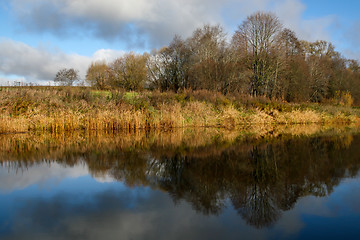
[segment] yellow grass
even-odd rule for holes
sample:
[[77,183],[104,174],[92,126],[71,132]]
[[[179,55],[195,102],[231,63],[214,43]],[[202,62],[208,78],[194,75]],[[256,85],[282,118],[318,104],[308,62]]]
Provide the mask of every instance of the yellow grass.
[[104,94],[93,93],[88,89],[67,88],[63,89],[16,89],[0,91],[0,133],[9,132],[44,131],[57,132],[83,130],[98,130],[115,131],[123,129],[131,130],[142,129],[166,129],[186,127],[221,127],[231,129],[239,126],[264,125],[284,125],[317,123],[326,124],[359,122],[358,114],[349,108],[337,110],[337,108],[329,107],[323,111],[309,108],[301,109],[292,109],[288,111],[280,111],[272,107],[260,108],[245,108],[241,106],[241,102],[226,100],[222,99],[221,104],[215,99],[204,100],[204,93],[200,99],[195,99],[196,95],[186,98],[182,95],[157,93],[141,93],[133,94],[108,92]]

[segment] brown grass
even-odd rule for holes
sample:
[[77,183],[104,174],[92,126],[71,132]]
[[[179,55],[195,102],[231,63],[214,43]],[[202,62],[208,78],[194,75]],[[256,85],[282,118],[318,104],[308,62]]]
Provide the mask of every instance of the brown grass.
[[170,92],[163,93],[157,92],[128,93],[124,92],[94,91],[88,88],[23,88],[0,88],[0,132],[48,131],[53,132],[84,130],[94,130],[117,131],[123,129],[131,130],[142,129],[166,129],[186,127],[222,127],[230,129],[240,126],[283,124],[281,125],[323,123],[330,124],[359,122],[360,110],[349,107],[341,107],[312,105],[306,106],[294,105],[260,100],[257,103],[253,98],[251,103],[242,103],[243,96],[239,99],[233,96],[226,97],[218,93],[213,93],[206,91],[186,91],[177,94]]

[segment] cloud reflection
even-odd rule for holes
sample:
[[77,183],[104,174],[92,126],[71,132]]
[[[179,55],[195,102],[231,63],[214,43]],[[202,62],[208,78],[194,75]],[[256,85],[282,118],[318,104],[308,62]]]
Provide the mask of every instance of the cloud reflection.
[[42,163],[37,165],[28,167],[25,169],[12,169],[10,165],[0,167],[0,192],[3,193],[11,192],[17,190],[21,190],[32,185],[36,184],[43,188],[50,183],[48,182],[57,183],[66,178],[76,178],[82,176],[88,175],[87,167],[83,164],[79,163],[71,167],[65,167],[57,163],[45,164],[47,163]]
[[94,195],[88,199],[80,201],[76,193],[66,194],[59,194],[51,199],[34,198],[25,200],[17,210],[13,220],[12,233],[0,236],[6,239],[58,239],[183,239],[236,239],[243,232],[251,233],[260,239],[265,237],[265,231],[256,231],[242,221],[240,217],[233,213],[227,216],[226,220],[236,224],[227,225],[222,223],[222,217],[205,217],[201,214],[195,212],[189,204],[182,202],[175,207],[168,195],[158,191],[153,191],[146,197],[139,194],[135,194],[131,191],[142,191],[142,189],[133,190],[127,189],[123,191],[108,190]]

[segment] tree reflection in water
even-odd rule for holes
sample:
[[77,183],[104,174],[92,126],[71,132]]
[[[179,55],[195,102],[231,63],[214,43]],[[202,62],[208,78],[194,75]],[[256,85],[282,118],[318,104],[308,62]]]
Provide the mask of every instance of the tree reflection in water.
[[309,195],[318,196],[328,196],[343,178],[357,176],[360,163],[360,136],[349,133],[334,135],[328,133],[294,137],[289,135],[247,137],[240,133],[231,135],[217,130],[204,130],[200,133],[196,131],[182,132],[180,137],[176,132],[157,134],[146,133],[135,135],[115,135],[35,136],[0,136],[0,159],[3,166],[25,171],[30,165],[46,162],[56,162],[70,167],[83,161],[87,165],[91,174],[96,177],[106,175],[123,182],[129,186],[149,186],[169,193],[174,202],[185,201],[191,203],[194,209],[208,215],[217,215],[222,213],[229,199],[238,213],[249,224],[259,228],[268,227],[277,221],[283,212],[292,209],[300,197]]

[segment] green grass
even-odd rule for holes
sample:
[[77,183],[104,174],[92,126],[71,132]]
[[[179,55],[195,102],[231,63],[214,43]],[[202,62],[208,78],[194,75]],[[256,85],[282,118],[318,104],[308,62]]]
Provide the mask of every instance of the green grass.
[[94,97],[98,97],[100,98],[105,97],[109,97],[111,96],[111,92],[110,91],[102,90],[91,90],[91,95]]

